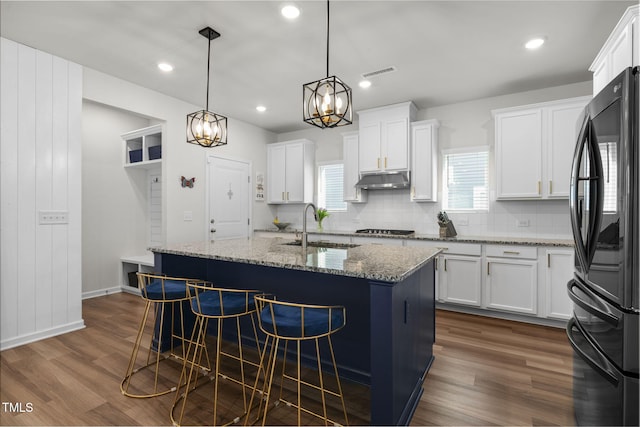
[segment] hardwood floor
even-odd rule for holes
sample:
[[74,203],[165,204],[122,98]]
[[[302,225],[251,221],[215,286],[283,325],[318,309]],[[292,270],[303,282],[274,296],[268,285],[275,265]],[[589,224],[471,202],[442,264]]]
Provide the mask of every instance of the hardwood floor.
[[[438,310],[436,318],[437,332],[434,350],[436,358],[424,384],[424,392],[411,424],[416,425],[573,425],[572,388],[572,352],[563,330]],[[125,370],[143,306],[140,297],[122,293],[83,301],[83,316],[87,327],[82,330],[0,352],[0,401],[13,403],[12,411],[5,402],[0,409],[0,425],[170,425],[169,410],[175,396],[171,394],[152,399],[132,399],[121,395],[119,385]],[[368,393],[366,387],[346,382],[345,387],[350,424],[368,424]],[[269,424],[295,424],[295,409],[279,408],[269,414]],[[192,413],[204,413],[212,389],[202,386],[190,404],[197,408]],[[237,411],[237,393],[228,393],[236,396],[221,402],[222,407]],[[185,420],[186,424],[211,423],[205,418],[198,417]]]

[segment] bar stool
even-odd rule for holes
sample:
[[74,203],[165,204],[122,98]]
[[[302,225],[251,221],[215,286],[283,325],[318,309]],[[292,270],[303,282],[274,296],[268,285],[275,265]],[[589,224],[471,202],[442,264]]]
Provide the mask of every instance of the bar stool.
[[[185,343],[190,342],[189,331],[185,329],[183,303],[189,299],[186,286],[186,279],[138,272],[138,283],[142,298],[145,302],[145,307],[125,376],[120,385],[121,391],[125,396],[137,398],[149,398],[166,394],[177,389],[180,367],[185,359]],[[169,360],[178,360],[182,362],[174,367],[173,376],[171,367],[164,368],[161,376],[159,367]],[[153,305],[153,316],[148,316]],[[148,341],[148,345],[144,344],[145,336]],[[138,379],[132,383],[134,377]],[[202,367],[206,370],[207,366]]]
[[[245,371],[246,365],[253,366],[258,376],[259,371],[260,349],[254,316],[256,311],[254,297],[261,291],[217,288],[212,286],[189,282],[187,286],[191,309],[196,317],[192,341],[189,346],[181,377],[180,383],[184,385],[184,393],[178,388],[171,411],[171,419],[174,425],[181,425],[185,411],[189,393],[204,383],[198,384],[197,368],[201,363],[202,354],[206,351],[206,340],[209,321],[213,319],[217,321],[217,328],[214,366],[208,382],[214,381],[213,404],[213,425],[227,425],[238,422],[240,418],[248,413],[247,398],[247,388],[254,389],[255,385],[247,384]],[[222,424],[218,424],[218,394],[219,377],[239,385],[242,390],[243,414],[237,414]],[[256,362],[247,359],[244,354],[240,324],[241,318],[249,315],[252,324],[254,337],[257,348]],[[223,323],[224,319],[235,319],[237,340],[237,354],[228,353],[222,349],[223,333]],[[221,372],[221,359],[222,355],[239,362],[240,374],[239,378]],[[175,418],[174,413],[180,407],[179,415]]]
[[[312,305],[278,301],[274,296],[262,294],[255,297],[260,329],[267,335],[264,346],[261,361],[261,366],[265,371],[265,384],[261,393],[260,412],[264,401],[264,411],[262,415],[262,425],[265,425],[272,388],[279,344],[282,339],[285,343],[282,372],[280,383],[280,394],[273,407],[282,402],[289,406],[297,407],[297,425],[301,425],[301,412],[307,413],[325,421],[325,425],[339,425],[327,417],[326,394],[340,398],[345,424],[348,425],[348,419],[331,340],[331,335],[345,326],[346,322],[346,309],[342,306],[330,306]],[[300,347],[302,341],[313,340],[315,344],[316,359],[319,378],[319,384],[313,384],[301,379]],[[319,339],[326,336],[333,367],[337,391],[333,391],[326,388],[320,357]],[[322,415],[302,406],[301,401],[301,385],[320,391],[322,406]],[[286,373],[287,346],[289,341],[296,341],[296,377],[292,376]],[[296,382],[297,399],[295,403],[284,399],[282,391],[285,378]],[[255,392],[250,403],[250,408],[253,403]],[[267,356],[267,349],[271,345]]]

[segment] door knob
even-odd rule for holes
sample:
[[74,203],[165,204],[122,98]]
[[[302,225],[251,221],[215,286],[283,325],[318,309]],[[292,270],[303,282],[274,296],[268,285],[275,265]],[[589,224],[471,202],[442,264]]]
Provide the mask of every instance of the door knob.
[[213,219],[211,219],[210,222],[212,224],[214,224],[215,220]]

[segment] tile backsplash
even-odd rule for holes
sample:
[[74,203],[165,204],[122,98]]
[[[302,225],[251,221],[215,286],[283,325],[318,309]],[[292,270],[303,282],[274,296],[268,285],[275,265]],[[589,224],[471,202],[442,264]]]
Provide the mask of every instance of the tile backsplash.
[[[572,235],[569,214],[568,200],[558,200],[530,201],[491,201],[489,212],[464,212],[448,211],[449,218],[453,221],[458,234],[462,236],[498,236],[556,238],[565,238],[570,239]],[[419,234],[438,234],[437,213],[442,210],[440,202],[432,203],[418,203],[410,201],[409,190],[378,190],[369,192],[368,202],[361,204],[348,203],[347,212],[333,212],[323,223],[324,230],[351,231],[362,228],[412,229]],[[293,227],[302,228],[302,213],[303,205],[274,205],[272,212],[279,217],[280,221],[291,222]],[[315,223],[311,219],[308,223],[309,229],[315,228]]]

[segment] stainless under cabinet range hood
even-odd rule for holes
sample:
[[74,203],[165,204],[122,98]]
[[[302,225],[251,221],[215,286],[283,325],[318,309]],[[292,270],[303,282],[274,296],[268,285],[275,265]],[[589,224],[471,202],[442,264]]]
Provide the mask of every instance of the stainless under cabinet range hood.
[[378,189],[404,189],[410,187],[409,172],[405,171],[396,171],[394,172],[379,172],[364,174],[361,175],[361,179],[356,183],[355,187],[358,188],[371,190]]

